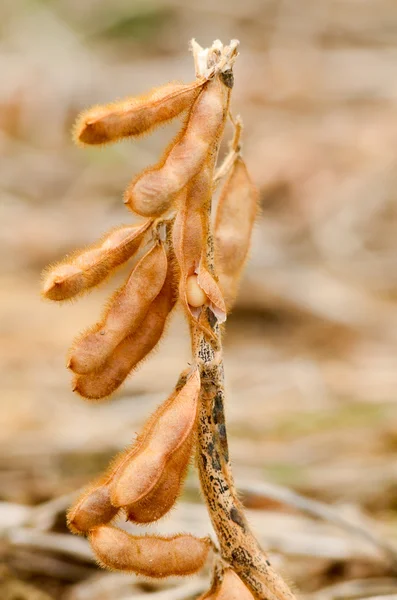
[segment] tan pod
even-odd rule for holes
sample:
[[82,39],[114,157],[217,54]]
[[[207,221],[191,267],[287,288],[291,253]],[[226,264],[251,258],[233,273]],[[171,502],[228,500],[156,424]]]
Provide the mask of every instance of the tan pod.
[[200,379],[197,369],[191,373],[183,387],[171,395],[157,410],[149,419],[137,441],[132,448],[120,455],[115,464],[111,484],[111,503],[117,507],[127,507],[139,501],[148,495],[158,483],[164,471],[165,466],[170,458],[191,435],[197,418],[198,398],[200,387]]
[[174,505],[180,493],[187,471],[192,452],[195,434],[192,430],[192,432],[179,448],[172,454],[166,462],[162,473],[157,483],[153,489],[140,500],[124,508],[129,520],[138,523],[148,523],[153,522],[163,517]]
[[135,370],[157,345],[165,331],[168,318],[175,304],[175,293],[174,270],[173,265],[169,263],[166,279],[162,289],[150,306],[147,313],[139,327],[122,341],[99,368],[86,374],[76,375],[73,384],[73,389],[83,397],[92,400],[102,399],[110,395],[117,390],[131,372]]
[[68,365],[70,369],[76,373],[83,374],[98,369],[115,349],[121,341],[134,332],[141,324],[149,309],[152,302],[160,292],[164,283],[167,271],[167,257],[162,244],[156,244],[144,255],[135,267],[127,281],[114,295],[111,300],[102,320],[89,331],[76,341],[71,351]]
[[115,142],[125,137],[138,136],[146,133],[178,116],[182,112],[190,108],[197,96],[204,81],[200,80],[187,84],[170,83],[153,90],[146,95],[128,98],[102,106],[95,106],[83,112],[76,121],[73,134],[75,141],[79,144],[95,145]]
[[133,180],[125,193],[125,201],[131,210],[138,214],[148,216],[159,216],[169,209],[181,191],[199,171],[217,141],[223,133],[225,114],[227,110],[230,91],[216,76],[204,85],[190,112],[184,128],[176,137],[174,141],[160,162],[155,166],[147,169]]
[[95,527],[109,523],[116,515],[119,509],[112,506],[110,500],[110,493],[108,485],[99,485],[93,486],[82,495],[69,510],[67,516],[68,527],[73,533],[84,534]]
[[145,234],[152,222],[149,220],[139,226],[131,227],[123,227],[115,229],[106,235],[101,242],[69,256],[64,260],[46,270],[43,277],[42,295],[46,298],[57,301],[66,300],[83,293],[98,285],[109,277],[115,269],[131,258],[138,249]]
[[244,161],[238,157],[222,189],[217,210],[215,224],[215,244],[217,264],[221,285],[228,307],[232,305],[237,293],[241,273],[248,255],[254,223],[258,210],[258,193],[250,178]]
[[133,536],[119,529],[109,526],[103,526],[95,529],[89,534],[89,539],[94,552],[102,565],[112,570],[126,571],[150,577],[161,578],[172,576],[181,576],[193,574],[204,566],[211,546],[208,538],[197,538],[191,535],[177,535],[168,538],[157,536]]
[[212,589],[197,600],[255,600],[254,597],[235,572],[232,569],[228,568],[224,571],[222,580],[215,581],[211,588]]

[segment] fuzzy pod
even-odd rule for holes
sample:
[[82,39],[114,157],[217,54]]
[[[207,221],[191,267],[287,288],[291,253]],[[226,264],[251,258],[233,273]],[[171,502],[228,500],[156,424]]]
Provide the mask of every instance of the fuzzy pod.
[[197,369],[190,374],[182,388],[175,392],[158,408],[145,425],[141,434],[135,444],[118,458],[113,467],[112,479],[110,483],[111,495],[111,503],[117,507],[127,508],[148,496],[159,482],[168,462],[173,455],[192,434],[197,419],[198,399],[200,388],[200,377]]
[[184,280],[189,276],[195,273],[200,263],[203,249],[203,232],[201,214],[197,211],[190,211],[186,201],[181,205],[176,215],[173,228],[173,245],[181,275],[181,284],[184,285]]
[[74,533],[81,534],[85,534],[90,530],[100,525],[106,525],[115,517],[119,509],[111,505],[110,498],[110,493],[109,486],[102,484],[94,484],[81,496],[69,510],[67,516],[67,521],[69,529]]
[[158,164],[147,169],[133,180],[125,192],[125,202],[132,211],[138,214],[146,216],[159,216],[169,209],[181,191],[199,171],[223,133],[225,118],[228,110],[230,94],[230,89],[224,85],[219,77],[216,77],[204,84],[200,93],[193,105],[183,129],[176,137]]
[[83,145],[95,145],[115,142],[126,137],[138,137],[175,118],[184,111],[190,108],[197,97],[205,80],[199,80],[188,84],[170,83],[155,89],[145,95],[138,97],[131,97],[101,106],[95,106],[81,113],[75,124],[73,135],[76,142]]
[[176,257],[182,276],[186,277],[196,273],[203,255],[203,250],[205,246],[208,222],[208,205],[211,200],[212,190],[212,182],[213,166],[211,161],[207,160],[200,171],[189,183],[178,199],[178,209],[173,228],[173,245]]
[[158,482],[151,491],[140,500],[128,506],[125,510],[128,519],[133,522],[142,524],[154,522],[163,517],[174,505],[180,494],[183,483],[185,479],[192,454],[195,437],[195,433],[193,430],[188,437],[166,462],[162,473]]
[[45,272],[42,290],[42,295],[46,298],[56,301],[66,300],[83,293],[100,284],[118,267],[130,259],[138,249],[145,234],[152,222],[149,220],[135,227],[120,227],[108,233],[100,242],[70,256]]
[[141,536],[134,536],[114,527],[108,526],[103,526],[95,529],[89,534],[89,541],[101,565],[112,570],[132,572],[141,575],[156,578],[162,578],[172,576],[183,576],[192,574],[198,571],[205,565],[211,545],[209,538],[197,538],[188,534],[182,534],[171,537],[162,537],[153,535]]
[[167,256],[162,244],[155,244],[141,259],[136,265],[127,281],[113,296],[101,321],[75,342],[70,353],[68,367],[76,373],[82,374],[97,370],[125,338],[135,332],[142,323],[153,301],[160,292],[164,283],[167,271]]
[[222,292],[215,278],[214,277],[203,264],[201,264],[198,273],[197,282],[199,286],[203,291],[207,297],[209,306],[216,317],[219,323],[223,323],[226,319],[226,307]]
[[231,568],[226,568],[221,579],[215,580],[210,590],[205,594],[201,596],[198,600],[254,600],[254,597],[235,572]]
[[73,390],[86,399],[97,400],[109,396],[117,390],[131,372],[137,368],[159,342],[165,330],[168,318],[175,304],[175,286],[174,269],[172,264],[169,260],[166,279],[162,289],[150,306],[147,313],[138,329],[122,341],[97,370],[76,376],[73,383]]
[[244,161],[238,156],[233,166],[221,192],[215,220],[215,242],[217,265],[219,271],[221,286],[225,296],[228,307],[232,305],[237,293],[240,276],[248,255],[254,223],[258,210],[258,192],[250,178]]
[[[207,267],[207,256],[203,249],[207,247],[207,241],[206,237],[210,235],[209,218],[209,203],[211,202],[212,188],[213,162],[209,159],[198,175],[192,179],[179,203],[179,209],[174,223],[173,234],[173,241],[175,252],[180,270],[180,277],[179,292],[181,300],[189,316],[197,322],[200,314],[200,308],[205,304],[209,305],[220,324],[226,320],[226,308],[221,290],[215,278],[209,271]],[[212,332],[206,328],[206,334],[212,337]]]
[[[173,228],[173,245],[180,272],[179,294],[182,302],[187,310],[189,310],[188,285],[188,279],[190,295],[198,297],[200,295],[197,289],[197,273],[203,257],[203,250],[205,246],[206,224],[208,206],[211,196],[212,171],[208,162],[192,180],[180,196],[178,204],[178,209]],[[204,297],[202,304],[195,302],[191,306],[195,308],[205,303]]]

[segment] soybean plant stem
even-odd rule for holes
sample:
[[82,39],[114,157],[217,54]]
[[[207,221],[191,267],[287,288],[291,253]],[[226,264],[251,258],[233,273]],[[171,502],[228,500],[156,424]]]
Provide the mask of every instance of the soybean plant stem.
[[[198,425],[197,460],[201,486],[213,526],[218,538],[222,558],[230,564],[257,600],[293,600],[294,596],[284,582],[273,569],[250,529],[235,489],[229,457],[224,406],[225,397],[224,384],[224,373],[221,329],[210,307],[204,307],[199,321],[206,327],[191,326],[193,356],[199,368],[201,385]],[[206,236],[206,257],[208,270],[216,275],[215,268],[213,236],[211,229],[211,200],[208,204],[208,228]],[[203,330],[210,328],[214,334],[214,340],[208,340]],[[213,152],[215,161],[217,152]]]

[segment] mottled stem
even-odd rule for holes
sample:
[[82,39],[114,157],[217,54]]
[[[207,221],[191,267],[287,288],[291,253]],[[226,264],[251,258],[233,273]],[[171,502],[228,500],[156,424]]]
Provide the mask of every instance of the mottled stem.
[[205,316],[217,337],[217,351],[200,330],[195,329],[193,339],[195,358],[200,370],[201,388],[198,429],[197,462],[202,490],[209,510],[210,517],[220,545],[222,558],[229,563],[258,600],[291,600],[295,597],[281,578],[273,569],[250,529],[244,514],[243,508],[235,490],[229,457],[224,408],[225,393],[224,388],[224,374],[220,328],[217,324],[211,310],[207,307]]
[[[221,329],[211,308],[207,306],[203,308],[199,322],[203,327],[191,324],[192,347],[194,359],[200,369],[201,387],[198,426],[197,461],[201,485],[212,523],[218,538],[222,558],[229,563],[249,589],[257,600],[293,600],[294,596],[283,580],[273,569],[266,555],[261,549],[247,522],[242,505],[236,494],[229,457],[224,407],[225,398],[223,356],[221,334]],[[206,261],[208,270],[216,276],[213,237],[211,229],[211,199],[207,204],[206,237]],[[213,331],[215,339],[209,340],[204,333],[209,329]],[[214,165],[218,151],[218,146],[213,153]]]

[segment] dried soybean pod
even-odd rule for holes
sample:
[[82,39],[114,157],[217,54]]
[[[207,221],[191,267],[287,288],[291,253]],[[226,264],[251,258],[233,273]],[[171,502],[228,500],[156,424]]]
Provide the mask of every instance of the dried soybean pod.
[[102,526],[93,530],[89,536],[90,543],[101,565],[113,570],[132,572],[149,577],[160,578],[171,576],[181,576],[193,574],[204,567],[211,545],[209,538],[199,538],[186,534],[177,535],[169,538],[151,535],[143,536],[133,536],[119,529],[109,526]]
[[177,215],[175,219],[173,230],[173,242],[175,253],[181,272],[185,277],[196,273],[202,257],[208,225],[208,204],[211,198],[212,190],[213,160],[208,159],[198,174],[190,181],[188,186],[180,195]]
[[132,211],[145,216],[158,216],[168,210],[181,191],[199,171],[223,133],[225,118],[229,106],[230,89],[216,76],[204,85],[190,112],[189,116],[182,131],[178,134],[160,162],[155,166],[147,169],[133,180],[125,192],[125,202]]
[[127,507],[142,499],[150,493],[160,480],[165,466],[171,455],[178,450],[185,441],[192,433],[197,419],[198,397],[200,386],[200,377],[196,368],[187,379],[185,384],[175,395],[175,392],[163,403],[146,423],[142,432],[135,445],[120,456],[115,465],[112,480],[110,484],[111,492],[111,503],[117,507]]
[[203,246],[203,232],[202,221],[200,211],[192,208],[191,203],[192,196],[190,186],[188,186],[181,197],[178,211],[176,215],[173,227],[173,245],[181,275],[180,285],[184,288],[186,277],[194,274],[198,267],[201,259]]
[[141,259],[134,268],[126,283],[120,288],[112,298],[101,321],[74,343],[71,352],[68,366],[76,373],[83,374],[98,369],[106,360],[122,340],[138,329],[148,311],[153,300],[159,293],[164,283],[167,271],[167,256],[162,244],[155,244]]
[[96,286],[103,281],[118,267],[132,257],[139,247],[145,234],[152,222],[149,220],[135,227],[120,227],[108,233],[101,242],[73,254],[53,267],[44,274],[45,278],[43,285],[42,294],[46,298],[57,301],[66,300],[83,293]]
[[110,495],[109,486],[102,484],[98,484],[90,487],[75,503],[69,510],[67,516],[67,521],[69,529],[74,533],[81,534],[85,534],[90,530],[100,525],[106,525],[115,517],[119,509],[112,506],[110,500]]
[[216,280],[203,264],[201,264],[199,269],[197,281],[198,285],[204,292],[207,297],[210,308],[217,318],[219,323],[223,323],[226,319],[226,307],[222,292]]
[[140,365],[142,361],[156,346],[160,340],[166,327],[167,320],[175,304],[174,280],[173,265],[169,261],[166,279],[162,289],[159,294],[152,302],[147,313],[138,329],[122,341],[110,355],[99,369],[75,377],[72,389],[85,398],[95,400],[104,398],[110,395],[124,382],[128,375]]
[[190,194],[181,203],[174,222],[173,233],[173,244],[180,274],[179,287],[179,295],[183,305],[188,315],[196,317],[197,309],[205,303],[207,297],[202,297],[198,288],[196,271],[200,263],[203,245],[202,241],[203,233],[202,222],[200,212],[188,209]]
[[115,142],[125,137],[140,136],[169,121],[176,117],[181,113],[191,107],[205,80],[198,80],[189,84],[171,83],[155,89],[145,95],[138,97],[131,97],[102,106],[95,106],[81,113],[76,122],[73,134],[76,142],[83,145],[87,144],[94,145]]
[[221,291],[217,283],[206,267],[207,260],[203,250],[206,241],[205,237],[208,233],[208,204],[211,199],[213,166],[212,161],[208,160],[199,174],[193,178],[187,187],[186,194],[180,201],[180,207],[174,223],[173,234],[174,247],[181,274],[180,279],[179,291],[182,302],[189,313],[196,319],[200,313],[196,310],[207,302],[221,323],[226,319],[226,310]]
[[254,597],[235,572],[228,567],[224,572],[222,580],[215,581],[209,592],[200,597],[198,600],[254,600]]
[[[199,267],[197,273],[198,275],[197,282],[200,287],[205,293],[208,299],[208,304],[220,323],[226,321],[226,308],[222,293],[212,271],[208,267],[209,258],[207,252],[203,251]],[[210,158],[208,165],[202,172],[202,179],[197,182],[198,191],[194,191],[198,197],[202,196],[202,206],[201,214],[203,233],[203,247],[207,248],[207,246],[212,247],[212,235],[209,221],[211,201],[213,175],[214,167],[213,161]]]
[[103,484],[108,485],[113,481],[118,470],[123,468],[126,463],[130,460],[140,451],[141,451],[147,439],[148,434],[153,427],[157,420],[163,414],[167,407],[171,406],[176,397],[186,384],[191,374],[190,369],[182,373],[179,378],[174,390],[167,400],[160,405],[147,421],[140,435],[138,436],[133,445],[122,452],[113,460],[102,480]]
[[250,178],[244,161],[238,157],[223,187],[217,209],[215,225],[215,244],[217,259],[217,264],[220,275],[220,282],[229,308],[232,305],[237,292],[240,275],[245,263],[248,254],[253,227],[258,209],[258,193]]
[[163,472],[156,486],[145,496],[140,500],[124,508],[130,521],[143,524],[153,522],[164,516],[174,505],[180,493],[185,478],[192,453],[195,436],[193,431],[180,447],[173,453],[164,466]]

